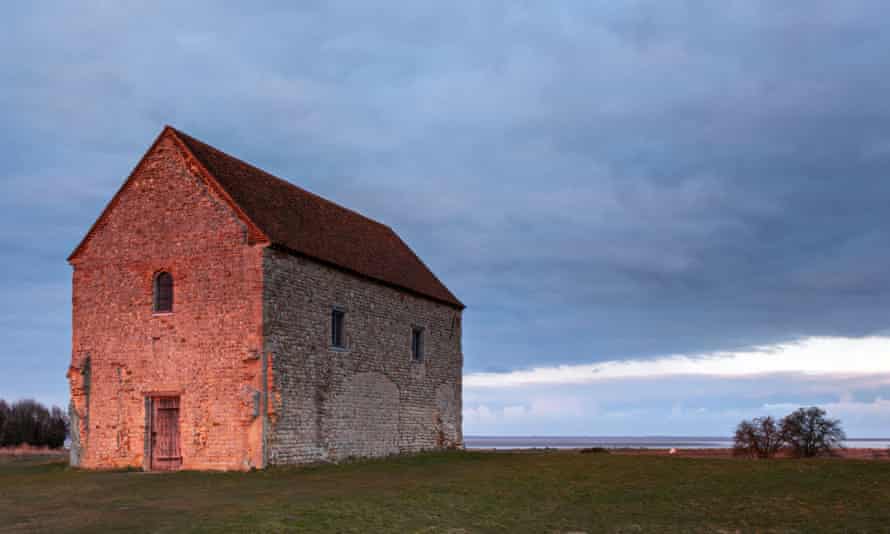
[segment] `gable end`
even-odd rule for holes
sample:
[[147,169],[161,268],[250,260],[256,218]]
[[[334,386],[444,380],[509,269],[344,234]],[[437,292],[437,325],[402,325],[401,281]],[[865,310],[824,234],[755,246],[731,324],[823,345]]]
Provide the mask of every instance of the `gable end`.
[[155,150],[164,138],[170,138],[183,160],[188,172],[198,177],[216,194],[225,201],[227,205],[247,228],[248,244],[263,243],[268,243],[269,239],[238,205],[194,155],[188,147],[176,134],[176,130],[166,125],[162,131],[142,156],[137,164],[81,240],[66,260],[72,264],[76,263],[78,257],[96,232],[101,228],[109,215],[117,205],[122,192],[127,188],[139,173],[148,158]]

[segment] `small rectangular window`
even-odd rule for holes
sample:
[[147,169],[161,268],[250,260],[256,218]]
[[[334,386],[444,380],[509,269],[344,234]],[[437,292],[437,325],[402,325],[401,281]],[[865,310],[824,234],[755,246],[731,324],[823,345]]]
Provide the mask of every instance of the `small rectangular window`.
[[343,327],[344,327],[344,321],[345,311],[334,309],[331,316],[331,346],[341,348],[345,347]]
[[411,344],[412,354],[412,361],[418,362],[423,360],[423,329],[415,326],[412,330],[412,340]]
[[173,304],[173,279],[169,272],[160,272],[155,275],[154,282],[153,313],[171,313]]

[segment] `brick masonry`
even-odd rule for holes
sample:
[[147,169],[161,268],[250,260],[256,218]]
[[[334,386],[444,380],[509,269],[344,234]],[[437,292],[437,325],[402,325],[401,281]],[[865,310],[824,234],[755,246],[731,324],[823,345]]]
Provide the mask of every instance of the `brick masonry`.
[[[460,310],[322,264],[273,249],[261,242],[173,137],[163,135],[145,157],[73,257],[73,330],[71,367],[72,463],[87,468],[148,467],[146,397],[159,394],[180,396],[180,429],[183,469],[248,469],[273,464],[335,460],[461,445],[461,371],[462,367]],[[152,314],[152,279],[162,269],[174,277],[174,313]],[[330,348],[330,313],[333,305],[346,309],[346,350]],[[411,326],[424,327],[425,361],[410,361]]]
[[[251,357],[262,350],[262,247],[248,245],[245,226],[195,172],[190,171],[186,156],[170,139],[162,139],[143,161],[73,262],[73,333],[72,364],[68,374],[71,383],[72,409],[80,444],[73,457],[83,467],[106,468],[145,467],[146,396],[159,393],[181,395],[180,429],[183,469],[242,469],[262,465],[262,422],[253,413],[251,392],[262,389],[261,360]],[[152,283],[154,274],[164,269],[174,277],[174,308],[172,314],[152,314]]]

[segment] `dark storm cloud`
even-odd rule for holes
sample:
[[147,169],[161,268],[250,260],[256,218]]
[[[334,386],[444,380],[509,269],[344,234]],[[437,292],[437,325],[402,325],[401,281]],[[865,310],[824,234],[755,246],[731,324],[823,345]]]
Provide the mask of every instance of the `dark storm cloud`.
[[235,4],[21,4],[0,21],[0,115],[0,174],[4,182],[3,216],[4,293],[23,302],[1,319],[7,360],[20,371],[34,359],[51,361],[53,391],[60,388],[69,346],[66,257],[164,123],[169,123],[288,179],[394,226],[468,305],[465,345],[467,369],[476,370],[734,348],[812,335],[863,335],[890,327],[890,235],[886,210],[890,156],[890,34],[882,30],[890,11],[883,2],[668,2],[453,5],[325,3],[271,4],[252,13]]

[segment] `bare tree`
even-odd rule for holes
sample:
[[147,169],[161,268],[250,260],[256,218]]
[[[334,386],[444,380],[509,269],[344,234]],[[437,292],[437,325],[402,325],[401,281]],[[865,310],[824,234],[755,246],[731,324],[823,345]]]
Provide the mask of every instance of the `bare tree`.
[[739,424],[735,432],[733,453],[737,455],[745,455],[760,458],[771,458],[780,450],[784,443],[783,436],[780,428],[772,417],[767,416],[754,419],[750,421],[744,420]]
[[818,407],[800,408],[782,419],[781,426],[782,437],[790,447],[793,454],[798,457],[812,457],[823,454],[831,454],[838,449],[843,448],[842,443],[846,436],[840,425],[840,420],[826,418],[826,411]]

